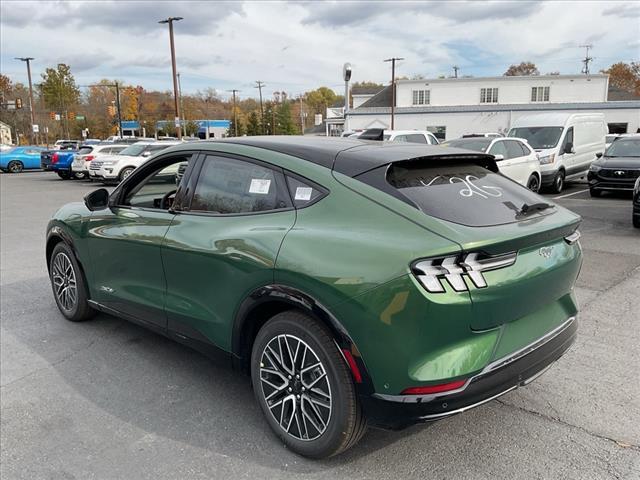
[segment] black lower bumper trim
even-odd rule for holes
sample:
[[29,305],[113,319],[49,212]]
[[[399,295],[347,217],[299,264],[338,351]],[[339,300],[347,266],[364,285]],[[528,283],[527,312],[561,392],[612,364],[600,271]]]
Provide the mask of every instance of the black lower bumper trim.
[[362,396],[361,400],[365,414],[372,425],[395,430],[404,428],[414,424],[442,419],[488,402],[516,388],[527,384],[541,374],[565,353],[574,342],[577,334],[577,321],[573,320],[566,328],[553,338],[539,347],[500,368],[476,376],[463,391],[426,402],[406,403],[390,401],[374,396]]

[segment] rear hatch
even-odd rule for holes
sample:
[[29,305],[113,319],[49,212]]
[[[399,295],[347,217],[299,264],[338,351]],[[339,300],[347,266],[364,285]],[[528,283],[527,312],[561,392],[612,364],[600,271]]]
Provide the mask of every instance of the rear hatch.
[[396,162],[383,168],[381,172],[370,171],[356,178],[385,191],[424,214],[411,216],[425,227],[459,244],[463,253],[456,255],[455,264],[448,263],[464,281],[473,305],[474,313],[470,327],[475,330],[485,330],[522,318],[570,294],[581,265],[581,254],[579,246],[571,237],[580,222],[580,217],[519,185],[498,173],[494,162],[486,162],[486,156],[479,156],[476,162],[461,158],[460,162],[450,156],[444,161],[434,158]]

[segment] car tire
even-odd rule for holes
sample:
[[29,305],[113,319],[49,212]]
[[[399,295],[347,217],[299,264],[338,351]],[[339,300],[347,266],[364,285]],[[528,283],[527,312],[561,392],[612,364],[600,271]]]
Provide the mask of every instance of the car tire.
[[57,174],[61,179],[66,180],[70,178],[69,172],[65,171],[57,171]]
[[532,174],[529,178],[527,182],[527,188],[532,191],[536,193],[538,193],[540,189],[540,181],[538,176],[534,174]]
[[[367,424],[357,397],[351,373],[327,328],[302,312],[292,310],[277,314],[260,329],[253,345],[251,359],[251,376],[255,396],[271,428],[287,447],[296,453],[309,458],[326,458],[340,453],[355,445],[365,432]],[[296,354],[286,353],[287,347],[291,350],[295,349]]]
[[72,177],[78,180],[84,180],[87,178],[87,174],[84,172],[74,172]]
[[63,242],[59,242],[54,248],[50,258],[49,267],[49,276],[55,301],[60,311],[68,320],[76,322],[87,320],[95,315],[96,311],[89,306],[88,299],[88,295],[84,276],[82,270],[79,265],[71,248]]
[[640,228],[640,212],[633,211],[632,223],[635,228]]
[[600,197],[602,193],[602,191],[601,190],[591,189],[589,190],[591,198],[592,197]]
[[135,169],[132,167],[127,167],[123,169],[122,169],[118,177],[120,182],[121,182],[127,178],[133,171]]
[[7,171],[10,173],[20,173],[23,171],[24,167],[23,163],[17,160],[13,160],[8,163],[7,167]]
[[550,188],[553,193],[561,193],[564,187],[565,173],[563,170],[559,170],[554,178],[553,182]]

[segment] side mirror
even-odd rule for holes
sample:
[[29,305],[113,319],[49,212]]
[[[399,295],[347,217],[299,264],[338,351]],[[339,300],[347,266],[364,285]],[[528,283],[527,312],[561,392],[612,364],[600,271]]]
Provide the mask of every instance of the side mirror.
[[601,158],[603,155],[603,153],[599,152],[597,153],[596,154],[596,158]]
[[563,153],[575,153],[574,147],[572,142],[567,142],[565,145],[565,147]]
[[142,153],[142,156],[144,157],[148,157],[152,154],[151,153],[150,151],[146,151]]
[[504,160],[504,155],[502,154],[497,154],[499,155],[494,155],[494,159],[495,161],[499,161]]
[[84,202],[87,208],[91,211],[101,210],[107,208],[109,200],[109,192],[104,188],[99,189],[88,193],[84,198]]

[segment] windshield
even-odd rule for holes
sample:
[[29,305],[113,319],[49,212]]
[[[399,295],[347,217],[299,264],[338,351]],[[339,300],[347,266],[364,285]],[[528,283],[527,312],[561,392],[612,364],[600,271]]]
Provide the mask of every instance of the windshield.
[[134,156],[138,156],[149,146],[146,144],[134,144],[122,150],[119,154],[122,155]]
[[507,178],[475,164],[463,163],[456,163],[438,166],[429,166],[393,164],[387,175],[387,182],[410,200],[424,213],[444,220],[470,226],[485,226],[505,224],[519,221],[534,215],[544,215],[553,213],[553,209],[549,208],[528,214],[523,212],[524,205],[533,205],[543,203],[543,199],[536,194]]
[[526,139],[531,147],[538,150],[552,148],[557,145],[563,130],[563,127],[518,127],[510,129],[508,136]]
[[610,157],[640,157],[640,138],[636,139],[620,139],[613,142],[605,152],[605,156]]
[[608,144],[612,143],[617,137],[617,135],[607,135],[605,138],[605,142]]
[[480,152],[485,152],[492,141],[492,139],[482,138],[475,138],[471,139],[463,139],[453,140],[446,142],[442,144],[444,146],[467,149]]

